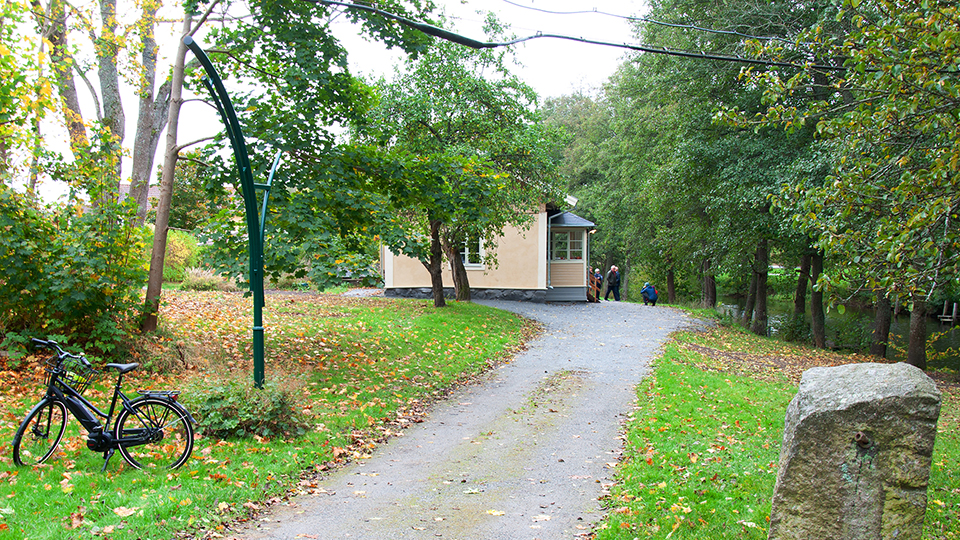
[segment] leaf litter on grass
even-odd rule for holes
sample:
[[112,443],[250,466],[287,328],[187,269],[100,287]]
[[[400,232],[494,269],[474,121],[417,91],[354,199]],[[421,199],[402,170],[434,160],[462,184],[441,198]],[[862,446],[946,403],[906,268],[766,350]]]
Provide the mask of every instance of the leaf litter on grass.
[[[818,350],[750,335],[733,329],[717,328],[706,332],[678,332],[656,364],[654,373],[638,388],[638,405],[627,427],[623,457],[618,467],[617,480],[605,502],[610,512],[593,533],[598,540],[648,538],[766,538],[773,487],[777,473],[785,410],[804,371],[815,367],[874,361],[873,357]],[[928,493],[928,507],[924,539],[960,539],[960,482],[954,473],[960,466],[960,424],[958,420],[960,397],[955,375],[930,371],[944,396]]]
[[[184,468],[159,477],[142,478],[115,457],[105,475],[75,476],[73,472],[98,470],[103,459],[88,451],[79,428],[62,447],[62,455],[52,463],[30,469],[12,469],[9,444],[0,441],[5,476],[0,477],[0,492],[11,512],[0,515],[0,523],[14,534],[24,535],[26,519],[45,522],[31,537],[50,538],[74,524],[111,539],[138,538],[140,530],[167,537],[217,536],[232,519],[244,520],[296,493],[324,494],[317,486],[315,475],[350,460],[363,459],[380,443],[423,419],[431,402],[493,366],[508,360],[538,328],[514,315],[471,304],[439,310],[422,301],[280,293],[267,295],[265,313],[267,375],[302,380],[301,407],[317,421],[317,429],[303,438],[287,441],[259,437],[219,441],[199,434],[192,458]],[[136,372],[124,382],[127,388],[182,388],[186,379],[213,376],[215,369],[243,380],[252,380],[251,341],[252,301],[241,294],[165,291],[161,311],[161,333],[149,346],[158,350],[169,347],[176,354],[175,371],[165,375]],[[0,376],[17,395],[6,394],[0,437],[8,442],[30,404],[42,395],[38,364],[16,373],[0,369]],[[46,505],[27,502],[52,491],[84,504],[73,505],[73,518]],[[110,389],[102,384],[88,392],[98,404]],[[110,486],[118,476],[126,488],[118,490]],[[132,515],[121,509],[140,509]]]

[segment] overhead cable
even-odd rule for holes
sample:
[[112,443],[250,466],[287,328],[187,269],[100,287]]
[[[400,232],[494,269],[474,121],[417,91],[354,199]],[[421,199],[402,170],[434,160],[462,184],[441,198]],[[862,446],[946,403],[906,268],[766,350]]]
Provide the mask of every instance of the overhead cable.
[[830,71],[846,71],[844,67],[816,64],[803,64],[765,60],[729,55],[711,54],[703,52],[686,51],[621,43],[621,44],[570,36],[538,32],[533,35],[502,42],[487,42],[475,40],[433,25],[416,21],[366,5],[332,0],[304,0],[323,5],[339,6],[373,13],[416,29],[426,34],[476,49],[483,49],[505,47],[540,38],[551,38],[625,49],[654,54],[660,54],[679,57],[730,62],[771,67],[785,67],[799,69],[814,69]]
[[596,9],[590,10],[568,11],[556,11],[524,5],[510,0],[502,0],[508,4],[520,8],[543,13],[555,15],[566,15],[597,14],[637,22],[641,22],[668,27],[685,29],[725,35],[732,35],[749,39],[755,39],[761,41],[779,41],[787,43],[793,43],[793,41],[781,37],[771,36],[756,36],[735,31],[729,30],[720,30],[685,24],[671,23],[656,20],[645,17],[627,16],[601,11]]

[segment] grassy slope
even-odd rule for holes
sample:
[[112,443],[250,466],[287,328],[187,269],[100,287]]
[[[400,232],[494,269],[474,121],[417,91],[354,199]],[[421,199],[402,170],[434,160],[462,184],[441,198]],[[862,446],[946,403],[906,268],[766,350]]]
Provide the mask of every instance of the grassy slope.
[[[653,374],[638,390],[638,406],[629,425],[624,457],[607,503],[611,511],[595,537],[599,540],[646,538],[766,538],[786,406],[795,394],[801,371],[816,365],[832,365],[869,359],[808,350],[728,329],[720,329],[708,334],[681,334],[667,347]],[[942,385],[943,402],[928,493],[929,499],[924,539],[960,539],[960,480],[954,472],[960,469],[960,430],[958,424],[960,393],[955,385]]]
[[[206,529],[215,534],[229,520],[244,519],[264,504],[293,492],[315,490],[311,474],[349,459],[364,459],[375,446],[406,423],[417,421],[424,406],[453,386],[507,358],[531,327],[516,316],[473,304],[453,304],[440,311],[422,301],[390,301],[302,295],[269,296],[266,312],[268,378],[293,387],[302,394],[302,408],[315,419],[317,430],[291,442],[255,438],[225,441],[199,437],[192,459],[182,469],[154,476],[131,469],[116,455],[105,474],[100,472],[102,457],[87,450],[74,420],[58,460],[30,469],[16,469],[12,463],[10,442],[23,415],[42,393],[38,377],[0,372],[5,383],[0,431],[0,538],[57,538],[165,539]],[[142,376],[124,387],[182,388],[187,377],[251,377],[249,345],[250,301],[237,294],[167,292],[163,314],[170,350],[190,351],[198,366],[170,377]],[[104,401],[102,388],[89,392],[98,404]]]

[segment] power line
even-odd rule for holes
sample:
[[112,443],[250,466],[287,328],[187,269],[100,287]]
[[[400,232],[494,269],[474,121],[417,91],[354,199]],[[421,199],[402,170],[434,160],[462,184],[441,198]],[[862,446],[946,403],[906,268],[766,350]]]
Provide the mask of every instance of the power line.
[[304,0],[313,3],[332,6],[339,6],[373,13],[416,29],[426,34],[459,44],[474,49],[484,49],[505,47],[541,38],[551,38],[625,49],[641,52],[688,58],[739,63],[772,67],[785,67],[799,69],[815,69],[829,71],[846,71],[844,67],[816,64],[801,64],[757,59],[731,55],[723,55],[671,49],[602,41],[556,34],[546,34],[539,31],[534,35],[503,42],[488,42],[480,41],[425,23],[413,20],[369,6],[333,0]]
[[773,36],[756,36],[735,31],[729,30],[720,30],[685,24],[663,22],[645,17],[627,16],[601,11],[596,9],[590,10],[568,11],[557,11],[538,8],[517,3],[510,0],[503,0],[504,3],[523,9],[554,15],[568,15],[597,14],[621,19],[636,22],[643,22],[662,26],[699,31],[723,35],[730,35],[762,41],[779,41],[787,43],[793,43],[792,41],[784,38]]

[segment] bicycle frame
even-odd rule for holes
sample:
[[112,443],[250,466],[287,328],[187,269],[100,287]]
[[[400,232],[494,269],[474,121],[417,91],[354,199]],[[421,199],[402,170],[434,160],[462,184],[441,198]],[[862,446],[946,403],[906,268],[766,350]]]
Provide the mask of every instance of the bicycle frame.
[[[110,431],[110,425],[116,411],[119,400],[122,407],[139,417],[138,413],[131,408],[132,400],[121,390],[123,374],[117,376],[109,412],[104,412],[68,385],[64,384],[57,385],[58,380],[52,380],[48,387],[47,398],[62,401],[72,414],[89,433],[88,438],[88,448],[95,451],[105,451],[121,446],[135,446],[145,444],[153,441],[155,436],[155,430],[149,429],[138,430],[133,436],[127,436],[116,439]],[[102,424],[100,418],[105,420]]]
[[82,394],[103,370],[96,370],[84,356],[67,353],[54,341],[33,339],[34,346],[55,349],[55,355],[46,360],[45,394],[26,416],[17,431],[12,445],[14,462],[20,466],[44,462],[53,455],[62,440],[67,420],[71,415],[87,430],[86,445],[89,450],[103,454],[105,471],[115,451],[119,451],[125,461],[137,469],[180,468],[190,457],[194,444],[194,425],[196,421],[185,407],[178,402],[180,391],[137,390],[132,398],[123,392],[124,375],[138,368],[139,363],[108,363],[103,369],[117,372],[108,410],[102,410]]

